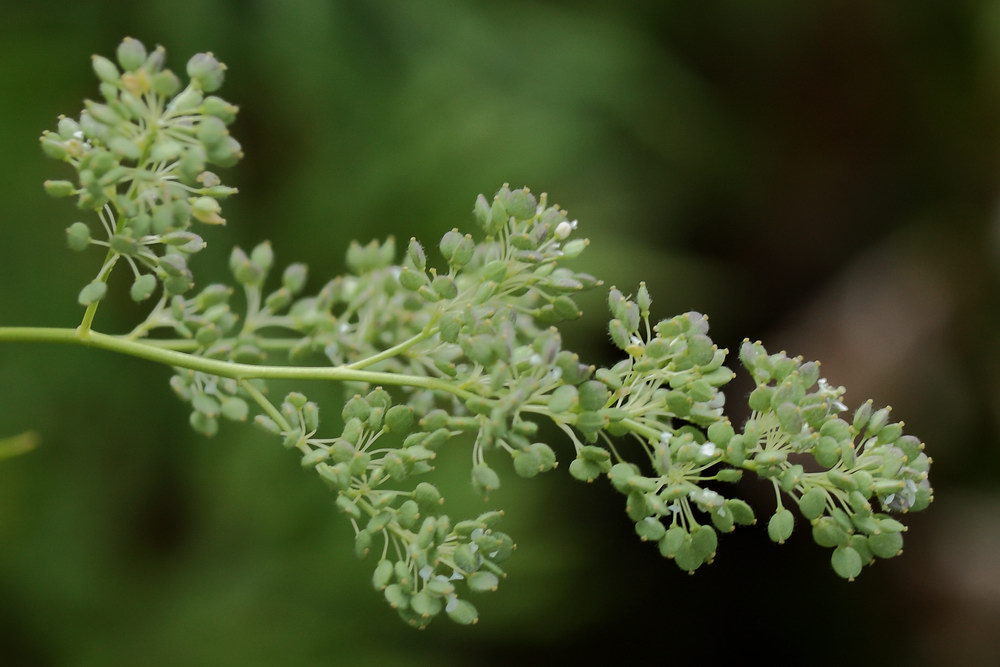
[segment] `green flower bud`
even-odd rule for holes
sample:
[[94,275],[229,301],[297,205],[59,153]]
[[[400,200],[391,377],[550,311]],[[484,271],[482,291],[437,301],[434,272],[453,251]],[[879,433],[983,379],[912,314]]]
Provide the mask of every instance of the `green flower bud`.
[[661,555],[667,558],[674,558],[688,538],[688,533],[681,526],[673,526],[665,531],[664,536],[660,539],[658,544]]
[[120,73],[118,69],[111,61],[104,57],[97,55],[92,55],[92,67],[95,73],[101,81],[114,85],[119,83],[119,79]]
[[496,472],[486,464],[481,463],[472,467],[472,484],[478,491],[484,495],[500,488],[500,479]]
[[154,74],[151,78],[151,87],[154,92],[162,97],[169,98],[174,96],[181,88],[181,84],[180,80],[175,73],[169,70],[164,70]]
[[819,464],[830,469],[839,462],[841,455],[841,448],[839,442],[828,436],[822,436],[813,449],[813,454]]
[[78,303],[83,306],[88,306],[103,299],[107,291],[107,286],[105,282],[98,280],[94,280],[83,288],[78,295]]
[[443,604],[439,598],[433,596],[426,591],[420,591],[412,596],[409,601],[411,609],[423,618],[430,618],[436,616],[443,609]]
[[218,423],[215,418],[198,411],[193,411],[190,416],[189,421],[194,430],[207,437],[213,437],[218,431]]
[[748,402],[751,409],[760,412],[765,412],[770,410],[774,388],[765,385],[763,386],[758,386],[755,390],[751,392]]
[[193,215],[197,220],[206,224],[221,225],[225,225],[225,219],[220,216],[221,207],[217,200],[211,197],[203,196],[191,200],[191,210]]
[[587,381],[580,385],[578,389],[578,397],[580,408],[585,411],[595,411],[604,407],[609,398],[609,393],[607,387],[602,383],[598,381]]
[[636,532],[642,541],[659,541],[665,536],[666,530],[665,526],[657,519],[653,517],[646,517],[635,524]]
[[69,196],[75,193],[76,189],[70,181],[60,180],[46,180],[43,185],[47,194],[53,197],[64,197]]
[[445,275],[437,275],[432,281],[432,289],[440,296],[445,299],[453,299],[458,296],[458,289],[454,279]]
[[195,54],[188,62],[186,69],[189,77],[198,84],[203,92],[213,92],[221,87],[224,80],[226,67],[216,59],[212,52]]
[[825,547],[834,547],[847,544],[848,539],[848,535],[833,517],[824,516],[813,521],[812,535],[815,542],[819,545]]
[[478,622],[478,613],[474,605],[468,601],[452,598],[446,605],[446,612],[449,618],[454,622],[463,625],[470,625]]
[[785,402],[777,406],[775,411],[782,429],[787,433],[792,434],[797,434],[802,430],[803,422],[798,406],[789,402]]
[[90,243],[91,239],[90,231],[88,225],[82,222],[75,222],[66,229],[67,245],[73,250],[78,252],[86,249]]
[[348,497],[342,494],[337,496],[336,504],[339,509],[350,517],[356,520],[361,519],[361,512],[357,505]]
[[497,590],[499,582],[497,575],[487,571],[479,571],[470,575],[467,580],[470,590],[477,592],[492,592]]
[[544,470],[544,468],[541,461],[534,451],[527,449],[513,452],[513,463],[515,471],[518,475],[524,478],[532,478]]
[[221,404],[221,414],[228,419],[234,421],[244,421],[248,418],[249,408],[247,402],[238,397],[230,396],[222,399]]
[[827,498],[827,494],[825,490],[820,487],[813,487],[801,496],[798,502],[800,510],[805,518],[809,520],[813,520],[822,515],[825,510]]
[[569,464],[569,473],[577,480],[589,483],[598,478],[603,472],[601,465],[593,461],[583,458],[576,458]]
[[156,277],[151,274],[144,274],[137,277],[130,288],[130,295],[133,300],[137,302],[143,301],[149,298],[155,290],[157,283]]
[[794,516],[788,509],[781,508],[770,519],[768,525],[768,534],[771,540],[779,544],[783,544],[792,534],[794,526]]
[[728,419],[724,419],[713,423],[709,427],[707,431],[708,439],[720,447],[725,448],[735,433],[734,429]]
[[503,200],[503,204],[507,212],[507,214],[521,220],[529,219],[535,215],[537,207],[537,201],[527,188],[511,191]]
[[882,429],[887,423],[891,409],[887,407],[878,410],[873,413],[870,418],[867,425],[867,436],[872,436],[879,435]]
[[382,591],[388,586],[392,579],[394,572],[393,563],[384,559],[379,561],[373,573],[372,580],[372,584],[375,589]]
[[856,432],[860,432],[868,423],[873,410],[871,399],[857,409],[853,419],[853,427]]
[[745,501],[738,499],[730,499],[725,501],[725,505],[732,515],[733,519],[737,524],[744,525],[751,525],[757,522],[753,510]]
[[901,553],[903,544],[903,535],[899,532],[883,532],[868,537],[868,544],[872,553],[876,556],[880,558],[886,559],[894,557]]
[[228,125],[234,121],[239,110],[239,107],[228,102],[217,96],[207,96],[202,103],[202,109],[203,113],[218,118]]
[[725,533],[732,532],[735,528],[735,521],[733,516],[726,506],[720,508],[711,512],[710,517],[713,524],[719,531]]
[[693,546],[693,539],[688,535],[684,540],[674,557],[675,562],[679,568],[691,574],[696,570],[704,563],[704,559]]
[[570,259],[577,257],[584,251],[589,244],[589,239],[575,239],[566,243],[563,247],[563,256]]
[[855,549],[850,546],[838,546],[833,552],[831,556],[831,563],[836,573],[841,577],[849,581],[853,581],[861,572],[863,565],[862,559],[860,555]]
[[119,45],[116,52],[117,59],[120,65],[127,71],[134,71],[139,68],[145,63],[147,56],[146,50],[143,44],[139,41],[130,37],[126,37]]

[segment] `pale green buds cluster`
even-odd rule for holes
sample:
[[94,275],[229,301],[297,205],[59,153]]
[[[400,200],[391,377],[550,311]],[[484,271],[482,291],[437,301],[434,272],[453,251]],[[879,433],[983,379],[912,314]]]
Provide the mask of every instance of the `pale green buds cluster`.
[[[63,180],[45,182],[46,192],[55,197],[75,196],[79,209],[96,213],[93,223],[76,223],[66,232],[70,248],[80,251],[93,244],[109,247],[109,263],[123,256],[132,265],[137,284],[131,295],[138,300],[151,297],[148,274],[163,286],[166,295],[183,294],[194,285],[187,259],[206,245],[199,235],[188,231],[193,223],[224,224],[219,202],[237,191],[222,184],[210,166],[230,167],[242,157],[242,149],[226,128],[235,119],[237,108],[218,97],[204,95],[220,88],[226,67],[209,54],[197,54],[188,63],[189,84],[185,88],[177,75],[165,67],[165,52],[161,46],[149,53],[140,41],[127,37],[117,48],[117,63],[98,54],[92,57],[93,70],[100,81],[101,102],[88,100],[78,118],[60,117],[56,131],[46,131],[41,138],[42,149],[50,156],[70,164],[77,172],[76,182]],[[104,241],[91,238],[91,229],[99,226]],[[79,299],[92,302],[96,290],[91,289]]]
[[458,624],[469,624],[478,621],[478,611],[464,595],[495,591],[504,573],[499,564],[511,555],[515,545],[507,534],[495,530],[503,512],[493,511],[455,523],[442,511],[444,500],[435,485],[421,481],[407,491],[397,487],[409,479],[432,471],[437,450],[462,432],[461,423],[437,409],[418,419],[412,406],[394,403],[391,395],[380,387],[364,395],[356,394],[342,408],[343,432],[336,438],[318,438],[319,408],[300,393],[288,394],[276,415],[258,415],[254,422],[264,430],[281,438],[286,447],[300,450],[303,467],[312,468],[336,494],[335,506],[350,519],[355,535],[355,553],[362,560],[380,552],[371,582],[406,622],[422,628],[442,612]]
[[[801,514],[817,543],[831,549],[834,572],[852,580],[867,563],[899,554],[905,526],[889,513],[921,510],[932,500],[923,445],[868,402],[849,417],[839,388],[820,377],[819,366],[745,341],[738,356],[757,384],[748,399],[751,416],[741,427],[726,417],[724,387],[735,375],[723,365],[728,352],[712,343],[707,317],[697,311],[651,321],[652,298],[644,283],[631,295],[610,289],[608,336],[625,358],[603,369],[585,363],[564,345],[555,324],[582,316],[575,297],[601,281],[566,264],[588,247],[565,211],[525,188],[501,187],[492,198],[478,196],[473,211],[479,234],[448,230],[431,251],[411,238],[400,261],[394,239],[347,245],[348,273],[308,293],[308,271],[302,263],[287,266],[274,286],[275,253],[268,242],[231,252],[228,266],[244,294],[246,313],[236,314],[227,285],[210,285],[195,294],[188,258],[205,246],[192,223],[223,224],[220,200],[232,193],[207,166],[231,166],[242,154],[227,130],[237,109],[212,94],[224,83],[225,67],[210,52],[190,58],[186,88],[164,65],[164,54],[127,37],[117,49],[117,62],[94,56],[103,102],[88,102],[78,120],[60,118],[58,130],[42,135],[43,150],[77,169],[77,181],[47,181],[52,196],[75,196],[81,209],[96,212],[99,225],[75,221],[65,232],[74,251],[97,245],[108,248],[105,265],[79,295],[88,327],[114,264],[122,257],[134,270],[131,298],[145,301],[163,284],[163,296],[126,339],[152,359],[170,347],[169,363],[182,364],[170,381],[174,392],[191,406],[190,423],[200,433],[214,436],[223,420],[252,421],[299,456],[334,493],[333,505],[352,525],[356,555],[376,561],[371,583],[406,622],[421,628],[442,613],[459,624],[475,623],[479,615],[469,596],[496,589],[515,544],[497,528],[502,511],[483,511],[473,519],[452,522],[439,489],[427,480],[441,448],[468,448],[470,485],[485,499],[496,497],[509,470],[527,479],[558,467],[557,455],[538,423],[550,421],[573,447],[567,472],[585,483],[606,477],[625,498],[625,510],[638,536],[689,573],[716,558],[720,534],[757,522],[752,508],[728,491],[748,470],[772,485],[779,500],[765,530],[776,543],[789,539]],[[297,391],[272,404],[264,377],[343,380],[346,390],[338,436],[321,437],[320,406]],[[154,341],[149,334],[168,329],[176,339]]]
[[[933,500],[928,477],[930,462],[919,439],[903,434],[903,422],[889,423],[890,408],[874,410],[869,400],[850,417],[841,399],[845,389],[831,387],[819,374],[819,363],[788,357],[783,353],[769,355],[760,343],[743,342],[739,357],[758,385],[748,399],[753,413],[740,434],[733,435],[727,446],[728,460],[772,481],[776,488],[794,499],[803,518],[811,524],[813,539],[821,546],[834,549],[831,559],[835,572],[850,580],[876,558],[891,558],[901,552],[905,525],[885,512],[920,511]],[[775,542],[784,542],[793,532],[794,514],[780,506],[768,525],[769,534]]]

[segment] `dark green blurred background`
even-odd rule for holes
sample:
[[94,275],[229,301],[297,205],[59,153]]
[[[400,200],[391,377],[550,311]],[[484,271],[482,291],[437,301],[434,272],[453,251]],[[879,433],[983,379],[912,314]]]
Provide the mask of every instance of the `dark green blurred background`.
[[[649,658],[679,664],[758,656],[789,664],[998,664],[1000,660],[1000,405],[997,308],[1000,171],[1000,2],[528,2],[196,2],[172,1],[3,3],[0,24],[0,325],[74,326],[81,315],[75,296],[101,259],[64,250],[64,228],[78,216],[73,206],[44,197],[40,181],[69,174],[39,152],[36,136],[97,91],[88,55],[110,54],[124,34],[166,46],[176,70],[197,50],[212,50],[231,67],[223,95],[243,108],[234,130],[248,157],[227,179],[242,188],[194,268],[201,284],[222,278],[229,247],[271,238],[281,261],[308,261],[315,283],[339,270],[348,239],[414,235],[432,244],[451,226],[470,226],[472,199],[506,181],[547,192],[570,211],[594,243],[579,265],[628,291],[646,279],[659,317],[694,308],[711,314],[715,340],[733,349],[745,335],[823,361],[826,377],[849,388],[848,402],[890,403],[933,454],[937,503],[913,519],[904,555],[845,584],[804,533],[779,549],[757,527],[723,538],[716,564],[690,578],[637,540],[615,492],[572,482],[563,470],[525,484],[509,474],[496,497],[520,546],[501,591],[477,600],[483,622],[470,629],[439,621],[422,633],[404,627],[367,583],[373,564],[353,559],[349,526],[333,509],[329,493],[276,443],[249,427],[230,426],[212,441],[193,433],[161,367],[81,348],[0,346],[0,435],[36,429],[44,441],[35,453],[0,464],[0,665],[531,665],[612,652],[618,665]],[[590,360],[609,361],[602,293],[586,301],[587,318],[566,328],[566,339]],[[98,314],[98,329],[122,333],[141,315],[126,299],[114,298]],[[444,460],[441,472],[465,482],[465,452]],[[774,501],[762,485],[743,485],[763,515]],[[484,507],[469,494],[448,503],[456,516]],[[336,390],[313,387],[334,414]],[[732,404],[750,389],[743,378],[731,389]]]

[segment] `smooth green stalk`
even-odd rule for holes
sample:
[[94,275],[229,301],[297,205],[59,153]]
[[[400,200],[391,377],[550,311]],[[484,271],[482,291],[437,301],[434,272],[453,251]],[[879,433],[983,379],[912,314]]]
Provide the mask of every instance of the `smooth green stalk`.
[[475,393],[456,387],[452,384],[435,378],[382,372],[366,371],[344,366],[330,367],[302,367],[255,365],[211,359],[91,330],[83,337],[76,329],[35,327],[0,327],[0,341],[74,344],[106,350],[167,365],[234,379],[283,379],[347,381],[398,386],[408,386],[448,392],[465,399],[478,397]]

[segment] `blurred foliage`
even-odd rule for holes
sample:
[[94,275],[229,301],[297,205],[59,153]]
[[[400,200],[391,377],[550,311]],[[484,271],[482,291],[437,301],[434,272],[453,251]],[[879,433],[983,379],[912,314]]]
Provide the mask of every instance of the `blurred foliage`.
[[[197,50],[213,49],[230,67],[225,95],[243,108],[235,130],[248,156],[234,176],[242,191],[193,269],[202,283],[224,278],[228,247],[271,238],[281,261],[307,261],[316,280],[340,270],[348,240],[391,235],[434,240],[453,226],[469,226],[473,197],[506,181],[553,194],[593,240],[588,270],[627,290],[646,279],[661,317],[692,308],[711,313],[715,338],[732,349],[744,335],[823,361],[830,381],[847,385],[849,399],[892,403],[936,459],[937,503],[914,523],[905,555],[846,585],[827,569],[827,554],[802,539],[774,548],[759,529],[728,538],[724,557],[696,577],[683,576],[635,539],[611,489],[574,483],[563,474],[505,487],[499,496],[520,546],[501,592],[482,603],[479,626],[411,632],[383,606],[351,552],[350,531],[322,488],[285,452],[249,428],[228,428],[211,442],[192,433],[160,367],[80,349],[0,347],[0,437],[37,429],[40,449],[0,464],[0,664],[97,665],[531,664],[588,657],[613,643],[623,663],[648,655],[712,662],[730,649],[767,658],[977,664],[1000,661],[1000,576],[994,539],[999,451],[997,183],[1000,159],[1000,7],[994,2],[693,3],[289,1],[153,0],[142,3],[7,3],[0,29],[0,226],[0,323],[69,326],[77,321],[76,291],[94,273],[93,258],[60,250],[73,210],[43,196],[41,180],[62,177],[38,151],[36,135],[96,91],[87,55],[111,52],[123,34],[164,45],[177,66]],[[591,316],[566,332],[568,343],[596,361],[610,354],[603,330],[603,293],[583,304]],[[98,329],[124,331],[138,314],[125,296],[101,309]],[[477,505],[465,488],[464,452],[441,463],[456,489],[450,502]]]

